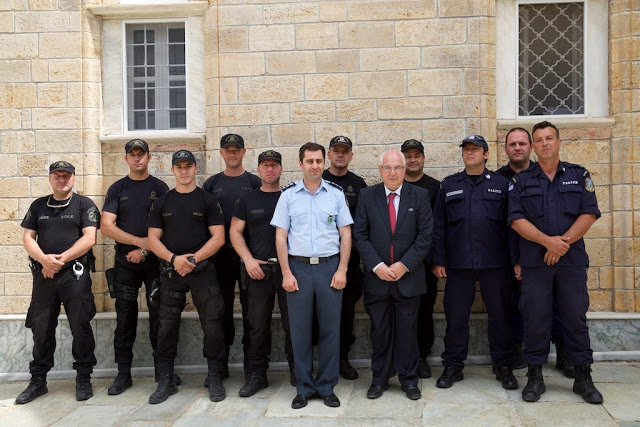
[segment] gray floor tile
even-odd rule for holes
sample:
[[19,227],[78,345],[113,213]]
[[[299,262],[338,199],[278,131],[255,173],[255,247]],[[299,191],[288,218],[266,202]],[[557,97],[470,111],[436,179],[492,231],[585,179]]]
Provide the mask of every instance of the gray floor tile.
[[514,406],[523,426],[539,426],[558,425],[589,426],[600,427],[615,426],[616,424],[602,405],[593,405],[585,402],[581,403],[571,404],[556,402],[537,402],[533,403],[523,402],[515,402]]
[[613,418],[618,421],[635,422],[640,422],[640,386],[637,382],[633,384],[623,383],[614,384],[610,383],[595,383],[598,390],[603,394],[604,400],[603,406]]
[[422,421],[424,425],[448,425],[485,426],[491,427],[496,426],[510,426],[518,424],[518,418],[511,403],[439,403],[433,402],[426,404],[423,412]]
[[84,427],[103,427],[116,426],[120,425],[123,420],[136,410],[136,406],[117,406],[119,407],[107,406],[85,405],[76,409],[65,416],[51,426],[58,427],[77,426],[81,425]]

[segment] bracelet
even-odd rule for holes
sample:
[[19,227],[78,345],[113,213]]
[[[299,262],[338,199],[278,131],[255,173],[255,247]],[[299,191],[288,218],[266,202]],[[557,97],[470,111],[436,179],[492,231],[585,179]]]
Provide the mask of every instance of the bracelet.
[[174,261],[176,257],[176,254],[173,254],[170,260],[170,263],[173,267],[174,265]]

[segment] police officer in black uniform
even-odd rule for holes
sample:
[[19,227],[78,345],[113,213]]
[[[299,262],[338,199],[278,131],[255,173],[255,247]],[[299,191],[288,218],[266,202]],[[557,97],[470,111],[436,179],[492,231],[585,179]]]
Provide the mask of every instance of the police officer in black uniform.
[[[348,357],[351,346],[355,341],[353,330],[355,315],[355,305],[362,296],[363,292],[363,275],[360,265],[360,259],[356,245],[352,245],[347,274],[347,284],[343,291],[342,307],[340,331],[340,361],[339,372],[342,377],[349,380],[354,380],[358,378],[358,373],[349,362]],[[348,202],[351,215],[354,219],[360,190],[367,187],[365,180],[347,169],[353,157],[352,142],[347,136],[335,136],[330,141],[327,157],[330,161],[330,167],[323,172],[323,179],[337,184],[342,188]]]
[[[418,343],[420,360],[417,369],[417,373],[420,378],[431,378],[431,371],[426,359],[431,353],[431,348],[435,339],[433,316],[433,309],[436,301],[438,289],[438,279],[431,271],[431,266],[425,258],[425,265],[427,293],[421,295],[420,308],[418,314]],[[438,180],[425,174],[424,170],[425,158],[423,143],[414,139],[408,139],[401,146],[401,152],[404,154],[407,166],[404,181],[422,188],[428,191],[432,210],[434,209],[436,198],[440,185]]]
[[462,369],[468,352],[470,311],[475,297],[476,282],[480,282],[480,290],[488,313],[488,338],[491,356],[498,378],[505,389],[517,389],[518,385],[511,368],[513,341],[509,319],[509,313],[513,299],[511,287],[511,270],[508,245],[508,230],[506,222],[508,180],[486,169],[485,163],[489,156],[487,143],[481,135],[469,135],[461,144],[465,171],[444,178],[438,194],[434,216],[434,235],[430,257],[434,274],[439,278],[447,278],[444,299],[446,321],[445,350],[442,355],[444,370],[436,384],[440,388],[446,388],[463,379]]
[[[132,139],[125,144],[125,161],[129,167],[129,174],[109,187],[105,200],[101,222],[101,233],[117,242],[114,268],[106,271],[111,297],[116,299],[115,306],[117,321],[114,338],[115,361],[118,365],[118,375],[108,390],[108,395],[119,395],[132,385],[131,370],[133,355],[132,349],[136,338],[138,315],[138,290],[144,282],[149,313],[149,336],[152,347],[155,351],[158,331],[158,309],[149,299],[153,280],[159,277],[159,263],[157,257],[149,251],[147,239],[147,219],[149,210],[153,202],[169,190],[167,185],[161,180],[150,175],[148,171],[148,164],[151,159],[148,144],[142,139]],[[173,380],[179,385],[181,380],[176,376]]]
[[54,352],[56,345],[55,331],[60,313],[60,304],[63,303],[73,338],[72,351],[74,359],[73,368],[77,371],[76,384],[76,400],[81,401],[92,398],[93,392],[90,377],[97,362],[94,354],[95,344],[91,323],[96,311],[91,285],[90,270],[95,271],[94,260],[91,249],[95,243],[100,221],[99,211],[93,201],[72,191],[75,181],[75,168],[70,162],[58,161],[50,165],[48,178],[54,193],[34,200],[22,221],[24,247],[29,256],[33,279],[32,297],[25,324],[33,333],[33,359],[29,364],[31,380],[28,386],[16,399],[17,404],[27,403],[48,392],[46,378],[47,374],[54,365]]
[[[217,279],[221,288],[226,308],[223,323],[227,353],[223,374],[223,378],[228,378],[228,365],[229,351],[234,341],[235,331],[233,316],[236,283],[240,278],[240,259],[231,245],[229,237],[229,232],[234,206],[239,196],[261,186],[261,181],[259,177],[244,170],[242,160],[246,152],[243,138],[236,134],[227,134],[222,137],[220,143],[220,154],[225,163],[225,170],[208,178],[203,185],[203,189],[214,195],[221,205],[223,210],[225,223],[225,244],[215,257],[215,264],[217,272]],[[240,285],[240,300],[242,308],[243,322],[243,329],[246,330],[246,290]],[[247,336],[246,332],[243,336],[243,346],[246,366],[246,354]]]
[[536,402],[546,390],[542,374],[542,365],[547,362],[554,297],[557,302],[563,328],[567,352],[567,362],[575,368],[575,381],[572,390],[589,403],[603,403],[603,396],[594,385],[590,373],[593,360],[586,318],[589,302],[589,297],[586,283],[589,259],[585,249],[583,237],[601,214],[598,208],[593,182],[588,171],[581,166],[560,161],[561,141],[557,127],[546,120],[532,127],[533,148],[538,157],[538,163],[517,175],[510,186],[509,196],[510,202],[508,219],[512,227],[520,236],[518,243],[522,282],[522,293],[520,306],[524,319],[524,358],[528,365],[528,381],[522,392],[523,401]]
[[203,354],[208,363],[209,397],[214,402],[223,400],[226,396],[221,377],[226,353],[222,325],[224,303],[216,277],[216,271],[211,258],[224,244],[224,218],[219,204],[213,196],[195,185],[196,159],[189,150],[179,150],[172,155],[172,171],[176,180],[176,187],[155,200],[149,213],[148,226],[148,245],[161,261],[161,275],[158,340],[154,354],[160,378],[157,388],[149,399],[149,403],[156,404],[164,401],[178,390],[173,378],[174,361],[176,357],[181,314],[186,302],[186,292],[190,291],[199,316],[204,335]]
[[230,231],[232,245],[242,260],[241,269],[241,280],[247,291],[247,329],[248,339],[247,350],[246,383],[239,391],[240,397],[248,397],[269,386],[266,374],[269,364],[269,356],[271,352],[271,320],[275,299],[277,295],[285,338],[285,348],[294,387],[295,381],[293,358],[286,298],[286,292],[282,287],[282,274],[277,258],[275,243],[275,229],[270,224],[276,205],[281,193],[280,178],[282,171],[281,154],[273,150],[268,150],[258,155],[258,171],[263,186],[240,196],[234,210]]

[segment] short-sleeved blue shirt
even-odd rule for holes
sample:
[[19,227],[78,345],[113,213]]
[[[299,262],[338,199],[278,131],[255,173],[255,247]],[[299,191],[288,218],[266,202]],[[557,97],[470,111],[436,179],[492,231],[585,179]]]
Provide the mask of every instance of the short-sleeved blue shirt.
[[[579,165],[559,161],[558,169],[552,182],[537,163],[514,177],[509,187],[509,224],[516,219],[526,219],[542,232],[550,236],[562,236],[582,214],[594,214],[598,219],[601,215],[597,202],[594,185],[587,170]],[[546,265],[544,261],[545,247],[519,236],[519,263],[527,267],[538,267]],[[568,252],[559,259],[558,266],[588,266],[588,256],[585,249],[584,241],[582,238],[572,244]]]
[[326,257],[339,253],[340,249],[339,227],[351,225],[353,221],[343,192],[339,186],[323,179],[321,185],[314,195],[308,191],[301,180],[284,188],[271,221],[271,225],[288,230],[289,255],[311,257]]

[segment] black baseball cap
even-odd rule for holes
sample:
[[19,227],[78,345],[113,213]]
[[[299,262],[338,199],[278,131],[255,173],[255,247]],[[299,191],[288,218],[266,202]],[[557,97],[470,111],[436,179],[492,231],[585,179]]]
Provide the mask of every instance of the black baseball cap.
[[196,160],[194,155],[191,151],[187,150],[179,150],[174,153],[172,157],[172,166],[175,166],[175,164],[181,161],[185,161],[191,163],[196,164]]
[[139,148],[143,150],[144,152],[149,153],[149,147],[146,141],[145,141],[141,139],[132,139],[125,144],[125,151],[127,154],[132,150],[135,148]]
[[71,163],[64,161],[57,161],[53,163],[52,163],[49,168],[49,174],[53,173],[55,171],[64,171],[69,172],[75,175],[75,168]]
[[220,142],[220,146],[221,148],[225,148],[231,146],[235,146],[239,148],[245,148],[243,139],[240,135],[234,134],[226,134],[221,138]]
[[423,144],[419,141],[415,139],[411,139],[404,141],[404,142],[401,146],[401,152],[404,152],[403,153],[407,150],[413,148],[417,149],[424,154],[424,148]]
[[460,147],[463,147],[466,143],[470,143],[477,146],[483,147],[484,151],[488,151],[488,145],[485,139],[480,135],[469,135],[464,139],[460,145]]
[[282,157],[280,153],[276,151],[272,150],[268,150],[259,154],[258,159],[258,164],[265,160],[274,160],[281,164],[282,164]]
[[352,142],[348,137],[344,136],[334,136],[330,141],[329,148],[333,147],[337,145],[343,145],[351,149],[352,147]]

